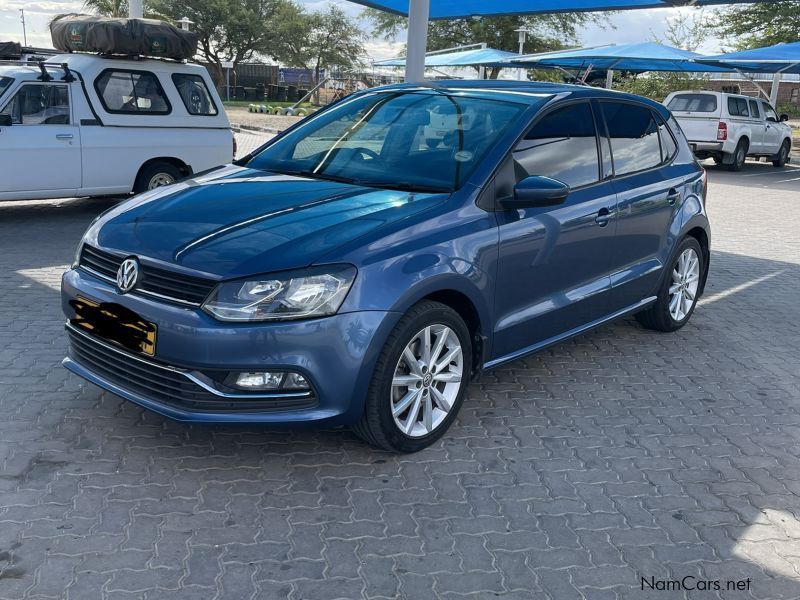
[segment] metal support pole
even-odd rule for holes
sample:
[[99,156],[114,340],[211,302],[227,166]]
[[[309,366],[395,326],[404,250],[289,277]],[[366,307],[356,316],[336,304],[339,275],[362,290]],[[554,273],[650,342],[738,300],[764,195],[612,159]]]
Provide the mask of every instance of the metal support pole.
[[143,0],[129,0],[129,18],[143,18]]
[[428,23],[430,11],[430,0],[409,0],[409,8],[406,65],[405,79],[407,83],[419,83],[424,81],[425,63]]
[[227,68],[226,69],[226,100],[230,102],[230,76],[231,68],[229,67]]
[[778,107],[777,106],[778,95],[780,83],[782,76],[781,72],[776,72],[773,76],[771,89],[769,101],[770,101],[770,105],[774,108]]
[[27,48],[27,42],[26,23],[24,9],[19,9],[21,17],[21,20],[23,32],[23,46]]
[[613,87],[613,80],[614,72],[612,69],[608,69],[607,72],[605,88],[608,89],[612,89]]

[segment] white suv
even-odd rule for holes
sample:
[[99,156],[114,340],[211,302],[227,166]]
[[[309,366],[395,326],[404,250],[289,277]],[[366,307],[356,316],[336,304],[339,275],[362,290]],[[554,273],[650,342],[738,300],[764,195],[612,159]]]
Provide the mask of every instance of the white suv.
[[231,161],[234,148],[233,134],[222,104],[206,70],[202,66],[160,59],[133,60],[86,54],[67,54],[51,57],[46,64],[0,63],[0,200],[7,200],[124,194],[144,191]]
[[663,102],[673,114],[683,130],[696,156],[701,159],[713,158],[715,162],[735,171],[742,169],[746,157],[766,157],[777,167],[782,167],[790,160],[792,129],[784,122],[789,118],[785,115],[779,116],[769,103],[761,99],[740,95],[709,91],[678,91],[670,94]]

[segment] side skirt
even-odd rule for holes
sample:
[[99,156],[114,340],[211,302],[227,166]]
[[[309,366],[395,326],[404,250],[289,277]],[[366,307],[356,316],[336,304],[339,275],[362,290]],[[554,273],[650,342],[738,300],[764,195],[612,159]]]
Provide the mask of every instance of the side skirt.
[[565,332],[499,358],[489,361],[485,363],[482,370],[488,370],[500,365],[517,359],[558,343],[575,336],[581,334],[624,316],[637,312],[656,301],[657,296],[651,296],[646,298],[639,302],[609,315],[572,329]]

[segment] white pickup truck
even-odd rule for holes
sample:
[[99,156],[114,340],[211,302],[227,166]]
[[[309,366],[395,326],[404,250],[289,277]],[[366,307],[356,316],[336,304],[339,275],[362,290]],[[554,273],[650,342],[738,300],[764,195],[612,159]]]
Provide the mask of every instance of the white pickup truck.
[[726,166],[729,170],[738,171],[743,167],[746,157],[765,157],[777,167],[783,167],[790,159],[792,132],[786,121],[788,117],[784,115],[779,116],[769,103],[761,99],[741,95],[710,91],[676,91],[667,96],[664,103],[673,114],[683,130],[696,156],[701,159],[713,158],[716,163]]
[[76,53],[53,56],[45,63],[0,63],[0,201],[8,200],[127,194],[169,184],[182,177],[230,162],[234,153],[233,133],[219,97],[205,68],[199,65],[161,59],[130,59]]

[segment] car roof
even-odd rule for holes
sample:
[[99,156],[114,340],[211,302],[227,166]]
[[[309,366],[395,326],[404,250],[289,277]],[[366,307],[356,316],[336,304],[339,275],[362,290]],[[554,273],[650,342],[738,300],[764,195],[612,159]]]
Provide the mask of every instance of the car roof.
[[571,98],[605,98],[617,100],[629,100],[646,104],[668,119],[669,113],[662,104],[644,97],[613,90],[583,85],[530,81],[496,80],[438,80],[415,84],[400,84],[370,88],[364,92],[379,90],[398,90],[415,91],[428,89],[452,93],[469,93],[474,96],[496,99],[500,96],[506,96],[507,101],[533,103],[545,96],[558,96],[562,99]]
[[[87,53],[72,53],[50,56],[44,61],[49,74],[63,73],[60,67],[61,63],[66,63],[73,70],[91,75],[102,70],[109,68],[156,71],[156,72],[199,73],[205,72],[205,68],[201,65],[170,60],[153,58],[142,58],[134,59],[130,57],[114,56],[103,56]],[[6,65],[0,60],[0,75],[19,77],[38,77],[40,71],[37,62],[10,62]]]

